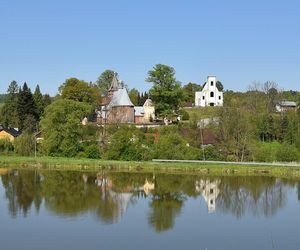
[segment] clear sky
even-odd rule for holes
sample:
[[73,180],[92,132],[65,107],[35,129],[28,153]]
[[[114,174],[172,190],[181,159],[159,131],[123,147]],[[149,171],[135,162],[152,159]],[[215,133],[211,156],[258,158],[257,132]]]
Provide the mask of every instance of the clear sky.
[[118,72],[120,77],[130,88],[134,87],[142,91],[149,89],[151,84],[144,82],[148,72],[157,62],[175,67],[177,79],[183,83],[192,82],[203,83],[208,75],[216,75],[226,89],[239,90],[246,90],[252,82],[272,80],[277,82],[280,87],[286,89],[300,90],[300,0],[152,0],[113,0],[101,1],[83,0],[79,1],[73,0],[0,0],[0,93],[5,92],[9,83],[14,79],[21,85],[25,80],[32,88],[38,83],[43,91],[54,95],[57,91],[58,87],[66,78],[73,77],[94,82],[104,69],[112,69]]

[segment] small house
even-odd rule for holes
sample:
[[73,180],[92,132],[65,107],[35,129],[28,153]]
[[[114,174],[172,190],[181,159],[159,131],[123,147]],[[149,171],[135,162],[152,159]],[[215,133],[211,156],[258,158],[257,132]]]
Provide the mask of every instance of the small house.
[[21,133],[18,129],[14,128],[4,128],[4,127],[0,125],[0,140],[3,139],[9,139],[11,142],[15,140],[14,139],[20,135],[21,135]]

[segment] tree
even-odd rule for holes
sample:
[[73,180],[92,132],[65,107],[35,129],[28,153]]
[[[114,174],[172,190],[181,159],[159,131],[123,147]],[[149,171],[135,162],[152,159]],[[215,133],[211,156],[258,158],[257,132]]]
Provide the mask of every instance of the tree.
[[37,110],[37,115],[39,120],[42,114],[43,114],[44,110],[43,95],[41,93],[39,85],[37,85],[34,92],[33,97]]
[[98,87],[100,89],[101,95],[105,96],[107,93],[112,82],[114,75],[118,76],[118,72],[117,74],[115,71],[107,69],[101,74],[95,83]]
[[18,127],[19,121],[18,115],[17,112],[17,107],[18,91],[19,87],[16,81],[12,81],[9,86],[7,92],[7,93],[4,104],[1,110],[0,117],[0,122],[4,125],[8,127]]
[[202,86],[198,84],[194,83],[190,83],[192,82],[189,83],[182,88],[183,90],[183,100],[186,102],[190,102],[194,103],[195,97],[195,92],[200,91],[202,90]]
[[177,112],[182,96],[182,90],[180,86],[180,82],[176,80],[175,75],[175,70],[171,67],[166,65],[160,64],[156,64],[152,70],[148,71],[148,77],[145,81],[153,83],[153,85],[149,92],[150,96],[153,101],[155,105],[156,113],[159,116],[172,114],[174,111]]
[[69,78],[60,87],[59,90],[63,99],[68,99],[80,102],[84,102],[89,104],[95,107],[98,105],[100,98],[100,93],[99,89],[96,85],[87,83],[87,82],[80,80],[76,78]]
[[22,135],[15,139],[14,145],[16,153],[23,156],[29,156],[33,154],[34,153],[35,145],[35,137],[30,133],[26,132],[22,134]]
[[38,119],[37,110],[37,108],[34,101],[33,96],[30,89],[25,82],[20,90],[18,94],[17,105],[17,112],[19,120],[19,129],[21,130],[26,129],[24,125],[27,117],[30,116],[34,118],[34,121],[31,121],[35,124]]
[[137,89],[134,88],[129,91],[129,95],[130,99],[135,106],[138,106],[139,104],[139,93]]
[[42,131],[44,138],[42,145],[44,150],[47,155],[59,155],[71,157],[76,155],[80,150],[80,141],[82,134],[82,124],[80,123],[81,119],[87,115],[91,110],[91,106],[86,103],[65,99],[58,99],[52,103],[47,107],[45,111],[45,115],[41,121],[41,125]]

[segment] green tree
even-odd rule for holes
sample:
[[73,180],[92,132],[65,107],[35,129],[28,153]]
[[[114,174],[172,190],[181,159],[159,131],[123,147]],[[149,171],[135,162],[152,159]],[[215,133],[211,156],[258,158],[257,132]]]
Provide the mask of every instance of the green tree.
[[112,82],[114,75],[118,76],[118,72],[117,74],[115,71],[107,69],[100,75],[96,82],[96,84],[100,90],[101,94],[101,95],[105,96],[107,93]]
[[129,95],[130,99],[135,106],[138,106],[139,104],[139,93],[137,89],[134,88],[129,91]]
[[87,83],[87,82],[80,80],[76,78],[69,78],[60,87],[59,90],[61,94],[62,98],[67,99],[73,100],[75,101],[88,103],[94,107],[98,105],[99,103],[100,97],[100,93],[99,89],[96,85]]
[[85,103],[80,102],[72,100],[64,99],[58,99],[52,103],[46,108],[44,116],[41,121],[41,127],[44,139],[42,143],[42,147],[47,155],[60,155],[67,156],[71,157],[76,155],[81,149],[80,141],[82,136],[82,125],[80,122],[82,118],[88,114],[91,110],[91,106]]
[[19,120],[17,110],[18,91],[19,89],[18,85],[16,81],[12,81],[9,86],[7,92],[3,107],[2,108],[0,114],[0,122],[7,127],[18,127],[19,123]]
[[191,83],[186,84],[188,85],[183,86],[183,100],[186,102],[190,102],[194,103],[195,99],[195,92],[200,91],[202,90],[202,86],[198,84],[189,82]]
[[34,92],[33,97],[37,110],[37,115],[39,120],[44,111],[44,109],[43,96],[40,90],[40,89],[39,85],[37,85]]
[[159,116],[172,114],[174,111],[177,112],[182,96],[182,90],[180,86],[180,82],[176,80],[175,75],[175,70],[171,67],[166,65],[160,64],[156,64],[152,70],[148,71],[148,77],[145,81],[153,83],[153,85],[149,92],[150,96],[153,101],[155,105],[156,113]]
[[25,121],[28,116],[31,116],[34,120],[35,121],[31,120],[34,124],[36,123],[38,118],[37,113],[37,109],[34,100],[33,96],[30,89],[25,82],[20,90],[18,94],[17,105],[17,112],[19,120],[19,129],[21,130],[26,129],[24,125]]

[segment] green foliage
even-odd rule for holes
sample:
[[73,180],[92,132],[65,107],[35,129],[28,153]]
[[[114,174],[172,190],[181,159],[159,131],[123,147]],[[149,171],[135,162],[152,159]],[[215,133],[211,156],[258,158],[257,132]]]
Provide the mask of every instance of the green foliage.
[[198,84],[190,82],[182,88],[183,92],[183,101],[186,102],[190,102],[194,103],[195,99],[195,92],[200,91],[202,90],[202,86]]
[[276,160],[276,156],[277,152],[281,149],[281,144],[278,142],[272,142],[270,143],[255,143],[251,145],[252,149],[251,149],[253,157],[253,160],[259,162],[275,162]]
[[39,85],[37,85],[33,95],[33,97],[37,111],[37,115],[39,119],[40,118],[44,111],[44,107],[43,96],[40,90],[40,89]]
[[0,151],[1,153],[5,153],[12,152],[14,149],[14,147],[12,143],[9,139],[0,139]]
[[182,96],[182,90],[180,86],[180,82],[177,81],[175,77],[175,71],[172,67],[162,64],[158,64],[154,66],[153,70],[148,71],[148,77],[145,81],[153,83],[153,87],[149,91],[151,98],[154,102],[156,115],[161,116],[165,116],[169,115],[178,110],[179,106]]
[[189,113],[185,110],[184,109],[180,109],[178,113],[180,113],[178,114],[182,116],[182,120],[184,120],[185,121],[190,119]]
[[26,129],[25,125],[25,121],[28,116],[30,116],[31,121],[34,125],[38,120],[37,108],[32,94],[26,83],[24,83],[22,88],[19,92],[18,94],[17,105],[17,111],[19,122],[19,126],[18,126],[20,130]]
[[1,109],[0,118],[0,122],[7,127],[18,127],[19,123],[19,119],[17,111],[18,90],[18,86],[16,81],[12,81],[9,86],[7,92],[7,93],[4,104]]
[[20,136],[15,139],[14,144],[15,150],[18,155],[27,156],[33,155],[34,154],[35,146],[35,136],[34,138],[33,134],[29,133],[25,132],[27,133],[24,133]]
[[129,94],[129,97],[132,102],[135,106],[138,106],[139,104],[139,97],[140,99],[139,93],[137,89],[134,88],[130,90],[128,96]]
[[279,150],[277,151],[276,156],[277,161],[284,162],[294,162],[299,161],[300,157],[300,154],[299,149],[296,148],[295,145],[285,144],[287,143],[283,144],[282,144]]
[[79,102],[72,100],[62,99],[58,99],[48,106],[45,111],[45,115],[41,121],[41,126],[44,139],[42,145],[46,155],[50,155],[54,156],[56,155],[67,156],[71,157],[76,156],[80,149],[80,140],[82,136],[83,127],[80,122],[84,116],[91,111],[91,106],[85,103]]
[[118,160],[133,161],[146,160],[151,159],[151,149],[150,147],[153,142],[153,138],[147,138],[144,133],[140,130],[133,126],[132,127],[123,125],[119,128],[112,136],[108,145],[105,151],[105,158],[112,160]]
[[108,70],[110,69],[106,70],[105,70],[99,77],[96,82],[96,84],[100,90],[101,94],[104,96],[106,95],[112,82],[114,75],[118,76],[118,74],[112,70]]
[[195,160],[199,159],[200,155],[200,150],[191,146],[177,133],[162,133],[158,140],[158,142],[155,146],[155,158],[162,159],[176,159],[191,160]]
[[59,88],[62,98],[76,101],[80,102],[84,102],[89,104],[95,107],[96,106],[98,105],[100,98],[100,93],[99,89],[96,85],[90,84],[84,81],[80,80],[76,78],[70,78],[65,81],[65,83]]
[[224,89],[223,84],[219,81],[217,81],[216,84],[216,86],[219,91],[223,91]]

